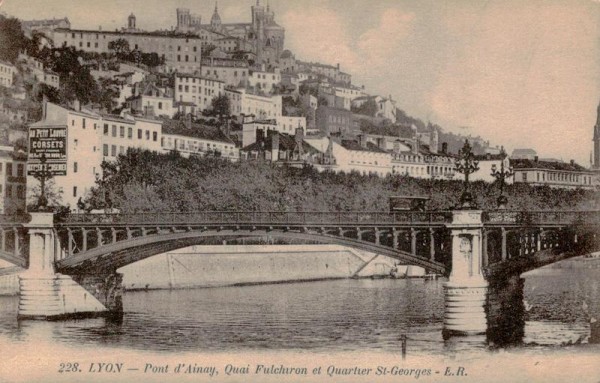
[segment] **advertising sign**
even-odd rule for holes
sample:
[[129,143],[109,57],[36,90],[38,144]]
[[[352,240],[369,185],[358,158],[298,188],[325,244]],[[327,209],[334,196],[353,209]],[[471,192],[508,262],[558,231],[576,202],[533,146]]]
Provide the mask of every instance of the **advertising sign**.
[[[29,152],[27,172],[28,175],[33,175],[43,170],[49,171],[54,176],[65,176],[67,169],[67,127],[30,127],[29,132]],[[43,164],[42,157],[46,158]]]

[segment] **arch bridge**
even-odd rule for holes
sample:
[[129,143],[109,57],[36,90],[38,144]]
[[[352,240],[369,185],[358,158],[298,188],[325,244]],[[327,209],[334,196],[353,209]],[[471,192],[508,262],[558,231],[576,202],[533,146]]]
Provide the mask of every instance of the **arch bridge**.
[[[142,259],[174,249],[203,243],[243,238],[266,238],[293,242],[339,244],[391,257],[406,265],[420,266],[431,272],[449,276],[449,286],[455,284],[467,286],[486,285],[488,281],[503,280],[513,275],[567,258],[599,250],[600,211],[509,211],[455,210],[451,211],[351,212],[246,212],[240,211],[180,213],[96,214],[73,214],[57,218],[50,213],[34,213],[30,215],[0,216],[0,258],[28,269],[21,281],[23,316],[46,316],[33,306],[40,301],[22,293],[41,287],[63,292],[69,289],[81,292],[85,300],[91,294],[100,301],[91,308],[78,301],[72,305],[76,311],[118,311],[120,294],[117,269]],[[69,313],[67,302],[58,302],[56,312]],[[448,288],[451,297],[462,290]],[[40,285],[38,275],[45,275]]]

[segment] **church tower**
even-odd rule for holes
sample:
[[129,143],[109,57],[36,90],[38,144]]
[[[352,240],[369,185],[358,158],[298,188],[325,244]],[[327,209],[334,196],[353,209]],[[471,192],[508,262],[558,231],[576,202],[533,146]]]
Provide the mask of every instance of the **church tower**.
[[128,18],[128,30],[132,30],[130,31],[136,30],[136,18],[134,14],[132,13],[131,13]]
[[214,12],[211,19],[211,30],[219,32],[221,28],[221,19],[218,13],[218,6],[216,1],[215,3],[215,7]]
[[600,170],[600,103],[597,109],[597,121],[594,127],[593,144],[594,153],[593,154],[593,161],[592,168],[596,170]]

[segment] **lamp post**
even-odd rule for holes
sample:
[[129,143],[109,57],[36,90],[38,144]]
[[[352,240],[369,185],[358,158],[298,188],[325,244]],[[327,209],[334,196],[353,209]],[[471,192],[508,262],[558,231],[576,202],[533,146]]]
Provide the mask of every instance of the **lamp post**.
[[496,164],[493,164],[491,170],[491,176],[495,177],[499,181],[500,185],[500,195],[497,200],[497,205],[499,209],[504,209],[508,202],[508,198],[504,194],[504,190],[505,180],[513,176],[514,175],[513,168],[509,166],[508,169],[505,169],[504,162],[507,156],[503,146],[502,145],[500,153],[501,159],[500,169],[498,171]]
[[38,200],[37,207],[37,211],[43,212],[48,210],[48,200],[46,196],[45,187],[46,181],[52,178],[53,176],[52,172],[47,168],[46,164],[47,160],[45,154],[42,154],[40,158],[40,170],[36,171],[33,175],[36,179],[40,181],[41,192]]
[[455,162],[456,171],[460,173],[464,174],[464,180],[463,191],[461,195],[459,208],[464,209],[470,209],[477,208],[469,186],[469,175],[479,170],[478,162],[475,158],[468,140],[465,140],[465,144],[458,154],[458,157]]

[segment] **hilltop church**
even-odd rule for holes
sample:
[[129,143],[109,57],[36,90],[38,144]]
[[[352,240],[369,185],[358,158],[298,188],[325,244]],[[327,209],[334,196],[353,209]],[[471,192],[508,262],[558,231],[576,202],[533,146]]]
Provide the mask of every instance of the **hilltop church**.
[[256,0],[256,5],[251,6],[251,23],[222,23],[216,2],[214,11],[209,24],[201,24],[201,16],[190,13],[189,9],[177,8],[177,32],[189,32],[199,34],[201,38],[208,40],[214,40],[214,45],[219,46],[219,40],[240,40],[237,49],[242,51],[248,49],[255,54],[259,63],[273,63],[277,61],[284,49],[285,29],[275,22],[275,15],[267,3],[266,7],[260,4],[260,0]]

